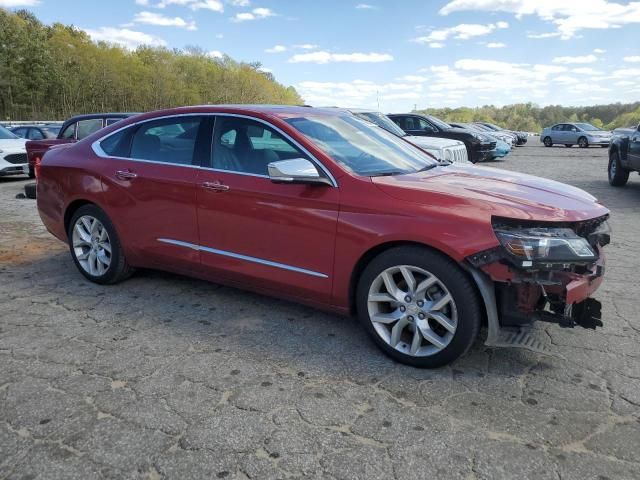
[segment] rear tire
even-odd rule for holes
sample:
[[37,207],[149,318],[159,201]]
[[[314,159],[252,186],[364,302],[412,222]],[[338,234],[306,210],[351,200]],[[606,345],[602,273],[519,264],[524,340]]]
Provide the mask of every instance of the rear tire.
[[389,249],[372,260],[362,273],[357,286],[356,297],[358,318],[379,348],[398,362],[421,368],[436,368],[450,363],[467,352],[477,337],[482,317],[480,299],[472,282],[465,273],[455,262],[443,255],[426,248],[415,246],[407,246]]
[[588,142],[587,138],[583,136],[578,139],[578,144],[580,148],[588,148],[589,145]]
[[127,278],[133,273],[134,269],[128,265],[114,225],[104,211],[92,204],[81,206],[74,214],[69,224],[68,232],[68,239],[71,255],[79,271],[90,281],[100,284],[115,284]]
[[36,199],[37,190],[36,187],[36,183],[29,183],[24,186],[25,196],[30,199]]
[[629,176],[629,170],[624,169],[621,164],[620,158],[618,150],[611,152],[609,156],[608,175],[610,185],[617,187],[623,186],[627,183]]
[[551,137],[548,136],[544,138],[543,141],[545,147],[552,147],[553,145],[553,143]]

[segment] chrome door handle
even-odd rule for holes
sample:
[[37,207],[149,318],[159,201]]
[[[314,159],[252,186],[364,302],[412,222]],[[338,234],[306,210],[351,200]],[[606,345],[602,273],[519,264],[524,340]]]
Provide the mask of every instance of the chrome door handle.
[[215,191],[224,192],[229,190],[229,186],[223,184],[219,182],[202,182],[202,187],[208,190]]
[[131,171],[127,170],[117,170],[115,174],[117,178],[118,178],[122,180],[129,180],[137,178],[137,174]]

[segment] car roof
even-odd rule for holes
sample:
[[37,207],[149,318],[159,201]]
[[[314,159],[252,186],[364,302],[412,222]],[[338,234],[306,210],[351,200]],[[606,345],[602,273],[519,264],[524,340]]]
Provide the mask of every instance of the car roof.
[[138,115],[138,113],[132,112],[111,112],[109,113],[102,113],[82,114],[76,115],[68,119],[65,123],[68,123],[74,121],[91,119],[104,118],[126,118],[131,116]]

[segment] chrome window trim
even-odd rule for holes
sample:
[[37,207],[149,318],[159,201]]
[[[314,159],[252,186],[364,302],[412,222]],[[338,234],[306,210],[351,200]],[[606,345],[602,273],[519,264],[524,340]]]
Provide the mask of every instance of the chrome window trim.
[[106,139],[128,128],[153,121],[174,118],[193,116],[221,116],[241,118],[252,120],[266,125],[280,134],[307,155],[311,161],[325,173],[331,182],[333,187],[337,188],[338,184],[335,178],[327,168],[320,161],[298,142],[278,127],[262,119],[248,115],[223,112],[203,112],[201,113],[189,113],[168,115],[140,120],[121,127],[108,134],[101,137],[92,143],[91,147],[95,154],[102,158],[109,158],[142,162],[197,168],[201,169],[261,178],[269,178],[268,175],[253,174],[244,172],[238,172],[197,165],[187,165],[174,163],[123,157],[110,156],[101,148],[100,143]]
[[328,278],[328,275],[310,270],[259,258],[222,250],[212,248],[183,241],[165,238],[158,238],[158,242],[179,246],[196,250],[246,261],[259,264],[304,274],[321,278]]

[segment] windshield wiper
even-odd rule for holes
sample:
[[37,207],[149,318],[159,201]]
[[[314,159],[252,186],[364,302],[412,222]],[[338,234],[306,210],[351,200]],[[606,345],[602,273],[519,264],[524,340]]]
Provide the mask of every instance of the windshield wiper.
[[408,172],[400,171],[389,171],[385,172],[381,172],[373,173],[369,174],[370,177],[387,176],[399,175],[407,173]]
[[430,170],[439,166],[447,166],[452,164],[452,162],[442,161],[436,163],[427,165],[416,171],[418,172],[422,172]]

